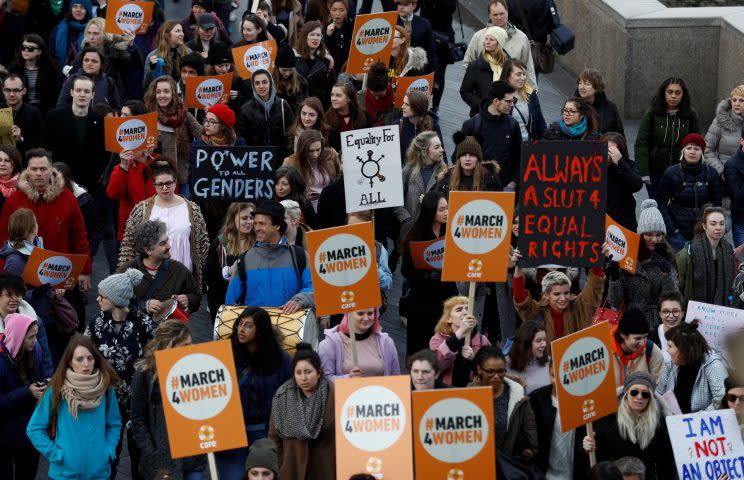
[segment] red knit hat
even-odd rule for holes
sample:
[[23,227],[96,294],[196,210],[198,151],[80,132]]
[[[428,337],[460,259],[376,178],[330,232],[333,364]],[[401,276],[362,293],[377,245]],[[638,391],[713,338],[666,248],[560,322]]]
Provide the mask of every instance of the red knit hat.
[[236,120],[236,115],[227,105],[223,104],[215,104],[207,110],[207,113],[211,113],[215,115],[224,125],[230,128],[234,127]]
[[706,147],[706,143],[704,138],[701,134],[697,133],[690,133],[684,137],[681,145],[683,148],[688,144],[692,143],[697,145],[704,151]]

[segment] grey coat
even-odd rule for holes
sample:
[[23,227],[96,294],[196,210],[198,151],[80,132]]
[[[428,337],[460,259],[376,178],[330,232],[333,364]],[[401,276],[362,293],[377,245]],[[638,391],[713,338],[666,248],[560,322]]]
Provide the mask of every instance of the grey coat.
[[723,172],[724,164],[735,152],[739,150],[740,144],[741,130],[744,123],[744,118],[732,111],[732,107],[730,99],[725,99],[720,102],[716,110],[716,116],[711,124],[705,137],[706,145],[704,156],[704,161],[715,169],[720,174]]
[[413,220],[417,217],[420,209],[420,197],[436,187],[438,172],[436,168],[427,185],[424,186],[420,169],[417,165],[407,164],[402,168],[402,173],[404,196],[404,205],[400,207],[395,207],[394,214],[398,222],[402,224],[410,219]]
[[[718,408],[718,404],[726,393],[724,381],[728,375],[725,362],[718,352],[711,349],[705,356],[694,383],[691,396],[691,414],[703,410],[712,410]],[[657,384],[656,394],[662,395],[675,389],[679,367],[670,362],[665,365]]]

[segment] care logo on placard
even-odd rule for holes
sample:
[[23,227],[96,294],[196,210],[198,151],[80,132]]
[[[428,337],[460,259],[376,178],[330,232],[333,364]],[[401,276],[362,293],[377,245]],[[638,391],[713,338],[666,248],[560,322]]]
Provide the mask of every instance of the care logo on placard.
[[42,261],[37,270],[38,278],[42,285],[45,284],[57,285],[70,275],[72,268],[72,263],[69,258],[62,256],[52,256]]
[[415,90],[421,91],[429,96],[429,91],[430,85],[426,78],[421,78],[414,81],[410,84],[406,90],[406,93]]
[[493,250],[499,246],[507,233],[505,229],[512,228],[507,224],[507,217],[500,205],[489,200],[477,199],[465,204],[455,213],[453,237],[455,244],[463,251],[470,254],[483,254]]
[[564,353],[560,361],[560,380],[563,387],[569,394],[579,397],[590,394],[600,386],[607,375],[610,359],[610,353],[603,342],[594,337],[583,337],[572,343]]
[[195,95],[199,102],[206,107],[210,107],[218,103],[224,94],[224,84],[219,80],[214,78],[210,78],[203,81],[197,86]]
[[116,139],[123,149],[128,150],[134,150],[144,143],[148,136],[148,131],[146,123],[139,119],[132,119],[121,123],[116,131]]
[[466,462],[480,453],[488,440],[489,428],[488,418],[481,408],[471,401],[460,398],[447,398],[434,403],[424,414],[419,425],[419,436],[426,451],[437,460],[448,463],[459,463]]
[[252,73],[260,69],[269,70],[271,63],[271,56],[269,50],[259,44],[247,49],[244,55],[243,62],[246,68]]
[[365,55],[373,55],[378,53],[384,49],[390,41],[391,35],[393,28],[391,24],[386,20],[382,18],[372,18],[360,27],[354,40],[356,46],[359,52]]
[[317,273],[321,279],[333,286],[340,287],[354,284],[361,280],[367,274],[372,261],[372,257],[366,242],[361,238],[353,234],[341,233],[330,237],[323,241],[316,251],[314,264]]
[[427,247],[424,251],[424,261],[430,266],[435,269],[441,270],[443,265],[444,254],[445,244],[445,239],[440,240],[436,241]]
[[379,386],[367,386],[357,390],[348,397],[341,410],[341,422],[345,438],[355,447],[361,450],[372,452],[382,451],[396,443],[403,433],[406,425],[407,412],[401,398],[390,389]]
[[[191,420],[204,420],[215,417],[227,406],[232,394],[232,381],[229,371],[222,361],[211,355],[200,353],[195,353],[182,358],[175,363],[168,373],[166,388],[168,400],[177,413]],[[206,432],[200,432],[208,435],[208,427]]]
[[615,261],[619,261],[627,255],[628,251],[628,242],[622,230],[615,225],[610,225],[607,229],[606,236],[606,240],[612,254],[612,259]]
[[141,7],[134,2],[122,5],[116,13],[115,20],[118,27],[123,31],[133,32],[138,30],[144,21],[144,13]]

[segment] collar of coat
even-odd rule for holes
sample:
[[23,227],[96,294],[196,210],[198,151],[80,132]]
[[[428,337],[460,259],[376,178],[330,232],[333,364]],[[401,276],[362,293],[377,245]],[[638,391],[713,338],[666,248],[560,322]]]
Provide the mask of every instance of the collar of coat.
[[18,183],[18,189],[24,193],[34,204],[39,202],[50,203],[54,202],[59,196],[65,188],[63,176],[54,168],[50,166],[51,174],[50,183],[43,192],[34,187],[31,178],[31,172],[27,169],[21,172]]

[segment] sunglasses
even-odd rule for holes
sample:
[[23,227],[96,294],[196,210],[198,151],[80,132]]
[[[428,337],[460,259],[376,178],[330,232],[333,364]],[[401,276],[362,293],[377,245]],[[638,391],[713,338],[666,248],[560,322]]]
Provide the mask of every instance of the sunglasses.
[[740,395],[728,394],[726,398],[729,403],[736,403],[738,399],[739,403],[744,403],[744,395]]
[[640,393],[640,395],[643,399],[648,400],[650,397],[650,392],[646,391],[641,391],[634,389],[633,389],[629,391],[630,396],[633,397],[637,397]]
[[24,51],[31,52],[37,51],[36,50],[40,48],[36,46],[25,46],[25,45],[20,48]]

